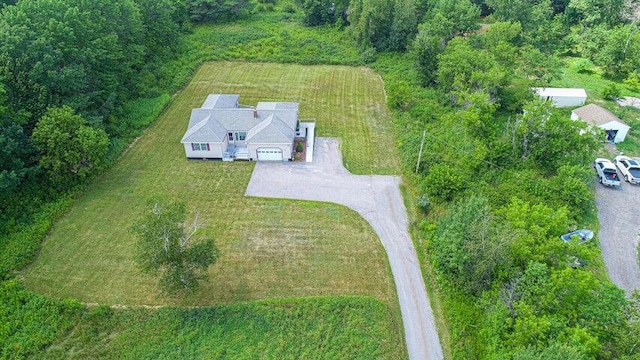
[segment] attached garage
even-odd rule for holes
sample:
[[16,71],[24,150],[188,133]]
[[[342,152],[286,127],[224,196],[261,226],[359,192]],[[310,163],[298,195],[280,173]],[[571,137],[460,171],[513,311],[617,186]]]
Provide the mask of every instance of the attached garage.
[[257,156],[257,160],[260,161],[283,161],[283,153],[282,149],[278,148],[259,148],[256,150]]

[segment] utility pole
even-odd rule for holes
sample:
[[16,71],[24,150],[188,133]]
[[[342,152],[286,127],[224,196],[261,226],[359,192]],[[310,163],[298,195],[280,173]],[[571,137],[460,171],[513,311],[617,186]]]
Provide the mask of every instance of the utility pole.
[[420,163],[423,149],[424,144],[426,135],[426,130],[423,130],[423,133],[420,147],[419,151],[418,158],[416,166],[416,173],[418,173]]

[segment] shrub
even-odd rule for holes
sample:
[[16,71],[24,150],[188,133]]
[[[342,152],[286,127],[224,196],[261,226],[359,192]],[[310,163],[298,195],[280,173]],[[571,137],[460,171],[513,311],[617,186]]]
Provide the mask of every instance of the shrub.
[[578,60],[575,65],[576,70],[578,73],[585,74],[589,74],[593,72],[593,63],[588,59],[583,58],[583,59]]
[[465,182],[464,176],[460,172],[445,164],[437,164],[432,166],[428,174],[425,178],[423,183],[427,194],[432,198],[438,201],[444,202],[453,200],[462,189]]
[[624,83],[628,86],[630,90],[635,91],[636,91],[640,90],[640,74],[637,72],[633,72],[629,74],[629,76],[624,81]]
[[370,47],[362,51],[361,55],[363,62],[367,64],[372,63],[376,61],[377,55],[376,51],[374,48]]
[[612,83],[605,87],[602,91],[601,95],[606,99],[610,100],[614,100],[620,97],[621,92],[619,88],[616,84]]
[[296,146],[296,152],[300,153],[304,150],[302,142],[298,142]]
[[390,81],[387,87],[387,102],[389,107],[397,109],[405,110],[405,111],[409,109],[414,101],[412,94],[413,94],[412,88],[410,86],[406,81]]
[[64,197],[57,201],[45,205],[40,212],[35,215],[32,223],[27,226],[6,236],[0,237],[0,279],[7,279],[11,277],[13,273],[26,265],[35,257],[39,250],[41,242],[44,238],[55,221],[61,217],[72,204],[72,198]]
[[416,200],[418,206],[422,211],[427,212],[428,212],[432,204],[430,199],[428,195],[427,194],[423,194],[423,195],[417,197]]
[[292,14],[297,12],[295,5],[291,4],[292,3],[288,3],[284,5],[282,10],[286,13]]
[[71,328],[83,311],[82,305],[74,301],[57,301],[26,291],[17,281],[13,280],[0,283],[0,324],[4,325],[0,330],[0,358],[30,358],[39,354],[62,334]]

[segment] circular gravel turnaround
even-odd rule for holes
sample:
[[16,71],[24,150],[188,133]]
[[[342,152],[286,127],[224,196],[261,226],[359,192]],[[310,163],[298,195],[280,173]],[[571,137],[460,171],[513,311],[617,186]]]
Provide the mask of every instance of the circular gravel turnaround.
[[246,191],[245,195],[260,197],[323,201],[344,205],[356,211],[368,221],[379,237],[388,255],[399,299],[409,357],[415,360],[442,359],[443,355],[416,252],[409,234],[407,214],[399,188],[400,178],[395,176],[365,175],[352,175],[343,166],[338,140],[329,138],[316,138],[313,163],[261,162],[257,163]]
[[640,268],[638,264],[638,256],[637,249],[640,233],[640,212],[638,208],[640,204],[640,186],[630,184],[623,180],[620,188],[611,188],[596,184],[596,202],[600,227],[598,235],[603,256],[610,278],[614,284],[626,291],[628,297],[635,290],[640,290]]

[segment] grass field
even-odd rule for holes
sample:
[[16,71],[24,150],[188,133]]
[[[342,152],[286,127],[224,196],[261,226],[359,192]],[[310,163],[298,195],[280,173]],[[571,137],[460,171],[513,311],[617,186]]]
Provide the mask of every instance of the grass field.
[[621,96],[633,96],[640,97],[640,92],[634,90],[622,83],[605,78],[601,69],[596,66],[592,67],[591,71],[582,73],[578,72],[577,65],[582,58],[568,57],[564,59],[565,67],[561,78],[552,82],[551,86],[574,88],[583,88],[587,91],[588,101],[593,102],[600,103],[605,101],[602,96],[602,92],[608,85],[615,84],[621,91]]
[[388,317],[389,308],[375,298],[332,297],[331,298],[281,299],[226,305],[196,309],[163,308],[158,310],[134,309],[112,311],[102,308],[98,308],[85,315],[74,328],[56,342],[34,356],[35,359],[85,359],[90,358],[113,359],[343,359],[384,359],[395,360],[403,357],[393,337],[389,337],[384,318]]
[[[57,298],[71,297],[89,303],[140,305],[208,305],[268,298],[339,295],[371,295],[396,308],[395,290],[383,248],[369,225],[355,212],[337,205],[319,203],[247,198],[243,195],[254,165],[246,162],[225,163],[219,162],[187,161],[179,141],[185,131],[191,109],[200,105],[208,93],[219,92],[239,93],[243,104],[254,104],[259,100],[300,101],[301,117],[316,119],[320,136],[342,136],[345,156],[352,169],[362,173],[391,173],[396,171],[397,162],[385,107],[381,80],[372,72],[361,68],[215,62],[201,67],[190,84],[176,96],[169,108],[110,171],[93,183],[67,214],[54,227],[35,262],[20,275],[27,288]],[[185,201],[191,211],[198,211],[207,233],[213,235],[222,255],[210,271],[211,281],[193,295],[178,299],[158,297],[154,278],[142,276],[133,263],[134,240],[128,229],[144,210],[147,199],[153,196]]]

